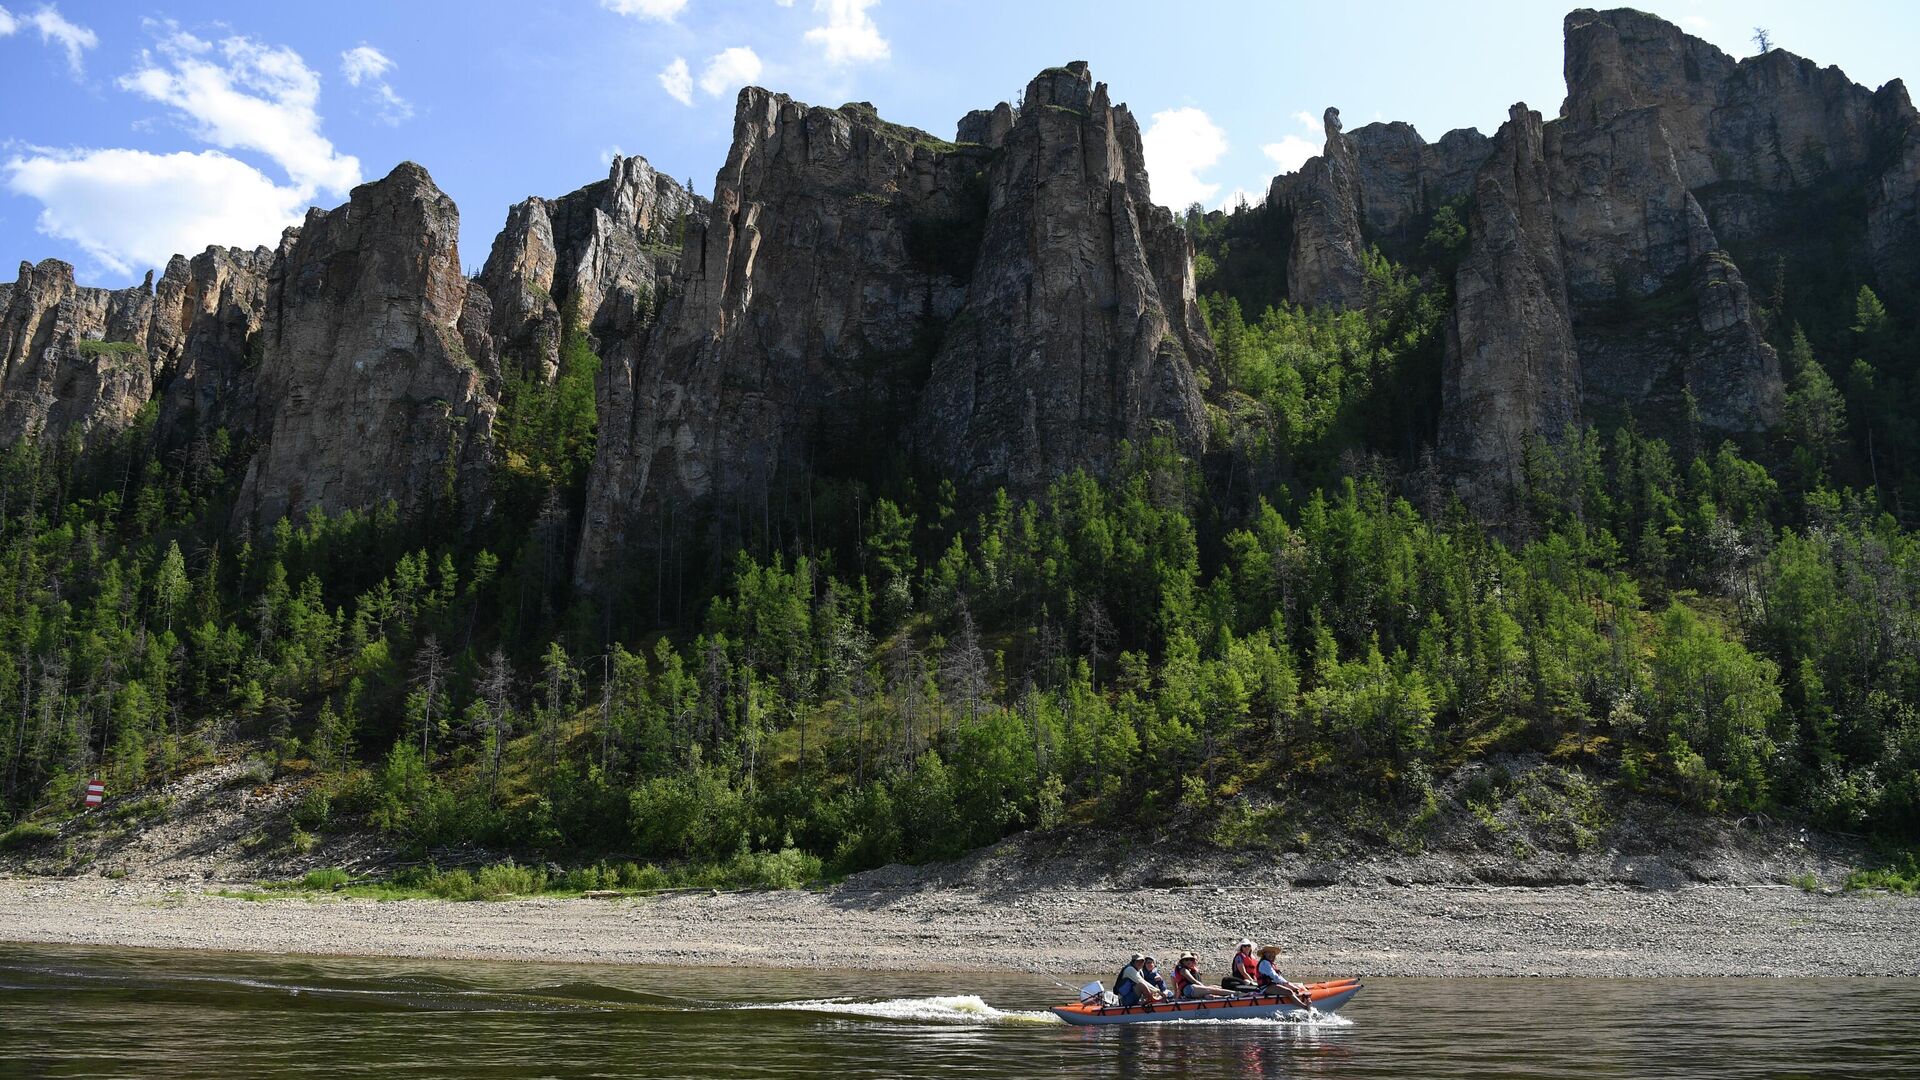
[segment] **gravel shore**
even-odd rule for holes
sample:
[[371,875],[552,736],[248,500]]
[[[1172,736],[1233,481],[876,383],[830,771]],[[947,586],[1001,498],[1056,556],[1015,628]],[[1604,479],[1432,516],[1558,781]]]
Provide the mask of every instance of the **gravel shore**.
[[1920,897],[1807,893],[1791,887],[1707,886],[1654,890],[1608,885],[1537,888],[1412,885],[1226,889],[1206,886],[1121,892],[1077,888],[1020,895],[973,888],[837,889],[820,892],[682,894],[616,899],[534,899],[508,902],[372,901],[324,897],[263,901],[231,899],[157,882],[0,876],[0,942],[280,953],[671,965],[756,965],[928,971],[1032,970],[1087,978],[1101,975],[1132,947],[1224,957],[1240,935],[1286,942],[1294,977],[1333,975],[1493,976],[1920,975]]

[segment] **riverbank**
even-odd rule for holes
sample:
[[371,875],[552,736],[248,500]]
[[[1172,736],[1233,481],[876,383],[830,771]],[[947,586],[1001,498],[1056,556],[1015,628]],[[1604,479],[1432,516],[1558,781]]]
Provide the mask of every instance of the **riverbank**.
[[329,897],[250,902],[158,882],[0,877],[0,941],[293,954],[644,964],[849,968],[904,971],[1041,971],[1072,979],[1101,976],[1132,947],[1223,956],[1240,935],[1287,942],[1293,974],[1525,976],[1920,975],[1920,897],[1809,893],[1793,887],[1704,885],[1659,891],[1611,885],[1536,888],[1414,885],[1231,889],[1205,886],[1125,891],[1065,888],[1038,894],[944,887],[883,888],[491,902],[379,901]]

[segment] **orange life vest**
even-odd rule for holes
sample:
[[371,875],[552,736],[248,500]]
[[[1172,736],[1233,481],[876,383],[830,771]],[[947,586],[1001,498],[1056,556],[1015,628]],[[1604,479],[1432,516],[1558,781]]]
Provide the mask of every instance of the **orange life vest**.
[[1257,969],[1258,958],[1236,952],[1232,961],[1232,971],[1234,977],[1252,983],[1259,983],[1259,977]]

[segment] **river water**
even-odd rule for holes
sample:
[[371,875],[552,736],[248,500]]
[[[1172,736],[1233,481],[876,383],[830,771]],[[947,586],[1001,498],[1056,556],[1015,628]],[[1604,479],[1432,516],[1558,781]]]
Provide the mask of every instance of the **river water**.
[[[1312,1023],[1253,1021],[1071,1028],[1042,1011],[1067,993],[1034,975],[880,974],[275,957],[0,945],[0,1077],[830,1077],[834,1078],[1087,1076],[1326,1077],[1883,1077],[1920,1074],[1920,980],[1372,979],[1338,1019]],[[1103,973],[1061,972],[1074,984]]]

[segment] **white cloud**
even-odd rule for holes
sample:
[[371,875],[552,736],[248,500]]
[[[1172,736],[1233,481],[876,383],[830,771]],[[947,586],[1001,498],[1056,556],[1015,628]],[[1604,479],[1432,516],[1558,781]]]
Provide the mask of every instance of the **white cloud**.
[[672,21],[686,6],[688,0],[599,0],[604,9],[619,14],[647,20],[662,21]]
[[1288,134],[1276,142],[1263,145],[1261,151],[1278,165],[1279,172],[1286,173],[1297,171],[1307,159],[1320,153],[1323,146],[1298,135]]
[[777,6],[785,8],[790,8],[794,6],[795,0],[774,0]]
[[1198,174],[1216,164],[1226,153],[1228,144],[1225,134],[1204,111],[1193,107],[1183,107],[1154,113],[1150,125],[1142,137],[1144,153],[1157,201],[1166,206],[1182,209],[1194,202],[1205,203],[1220,190],[1221,184],[1202,181]]
[[385,77],[386,73],[395,67],[394,62],[378,49],[368,44],[362,44],[341,54],[341,72],[351,86],[359,87],[365,82],[379,108],[380,119],[391,125],[397,125],[411,118],[415,112],[411,102],[397,93]]
[[[194,138],[218,148],[162,154],[122,148],[27,149],[0,165],[7,190],[39,200],[38,231],[76,244],[108,272],[130,276],[137,268],[162,266],[172,254],[198,251],[210,243],[249,245],[274,243],[283,227],[296,223],[318,194],[342,195],[362,178],[358,159],[338,152],[320,130],[318,74],[294,51],[235,36],[214,44],[163,24],[154,50],[142,52],[133,72],[116,81],[119,88],[175,109]],[[285,172],[285,183],[222,150],[259,152]]]
[[826,16],[826,24],[808,30],[804,36],[807,41],[821,48],[826,62],[834,66],[843,66],[851,63],[884,60],[890,55],[890,46],[867,11],[879,0],[815,0],[814,10]]
[[218,151],[182,152],[163,155],[128,149],[43,151],[29,158],[16,157],[3,165],[8,190],[42,202],[35,226],[45,235],[72,241],[113,274],[131,275],[141,268],[164,266],[172,254],[199,251],[210,243],[252,245],[273,243],[285,226],[298,223],[308,199],[301,190],[278,185],[255,168]]
[[366,79],[379,79],[394,66],[390,58],[376,48],[364,43],[341,54],[341,70],[349,85],[358,87]]
[[[737,46],[726,49],[710,58],[699,78],[700,88],[709,95],[718,96],[758,80],[763,68],[762,61],[750,47]],[[662,79],[664,85],[666,76],[663,72]]]
[[1711,21],[1704,16],[1696,14],[1690,14],[1681,17],[1677,20],[1681,25],[1697,31],[1705,31],[1711,27]]
[[1299,121],[1303,127],[1312,132],[1324,132],[1324,118],[1314,116],[1310,111],[1302,110],[1293,114],[1295,119]]
[[224,40],[216,47],[225,64],[213,60],[216,45],[176,31],[157,44],[159,56],[143,51],[138,69],[118,80],[120,87],[177,109],[192,121],[194,136],[221,149],[258,151],[273,159],[302,190],[343,194],[361,180],[360,162],[354,156],[341,154],[319,131],[319,77],[293,49],[264,45],[238,35]]
[[670,96],[688,106],[693,105],[693,81],[687,61],[682,57],[677,57],[657,75],[661,85]]
[[49,4],[29,15],[15,15],[0,6],[0,37],[10,36],[23,27],[38,29],[43,43],[58,45],[64,50],[70,70],[76,76],[84,75],[84,51],[98,46],[98,36],[89,28],[73,23],[60,14],[56,6]]

